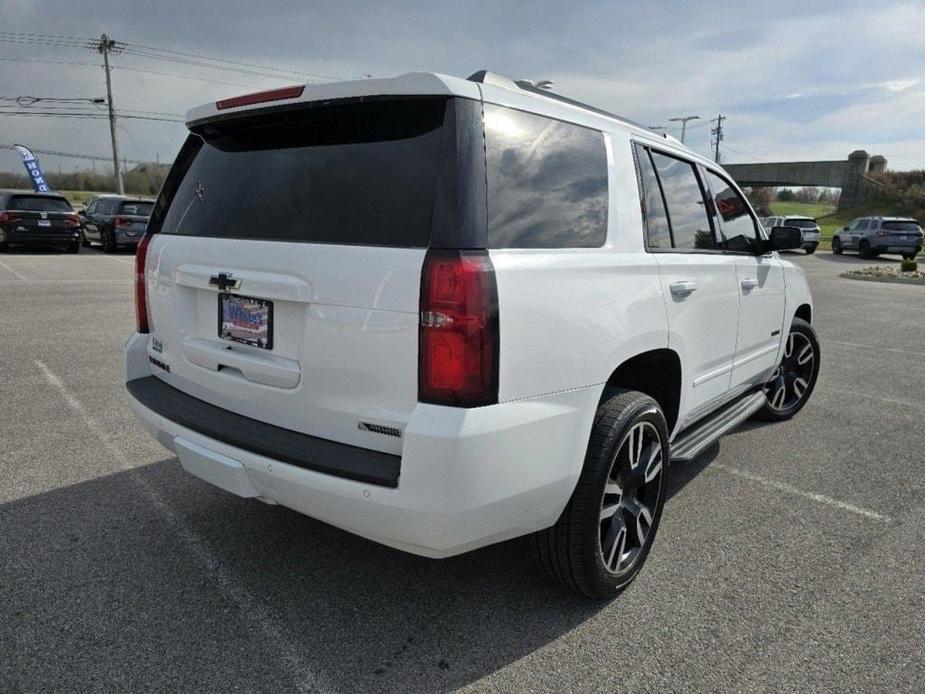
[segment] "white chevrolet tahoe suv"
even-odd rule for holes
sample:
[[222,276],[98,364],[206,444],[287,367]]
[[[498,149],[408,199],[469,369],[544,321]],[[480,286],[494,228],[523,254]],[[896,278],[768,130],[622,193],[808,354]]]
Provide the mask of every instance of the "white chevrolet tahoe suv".
[[285,506],[389,546],[438,559],[528,533],[540,563],[549,575],[588,597],[612,597],[637,575],[651,546],[666,497],[669,464],[691,458],[751,415],[783,420],[800,410],[813,390],[820,359],[806,277],[775,250],[800,246],[800,230],[779,226],[766,235],[741,192],[722,169],[676,142],[606,112],[482,71],[467,79],[425,74],[281,89],[211,103],[188,112],[189,134],[164,185],[136,259],[137,332],[125,343],[127,390],[140,420],[190,473],[234,494]]

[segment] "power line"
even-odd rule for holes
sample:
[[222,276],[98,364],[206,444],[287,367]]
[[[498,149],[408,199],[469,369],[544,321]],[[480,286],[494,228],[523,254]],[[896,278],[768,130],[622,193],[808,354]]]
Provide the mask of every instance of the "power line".
[[[79,153],[43,149],[31,148],[34,153],[38,154],[85,160],[102,161],[107,162],[111,161],[111,157],[107,156],[101,156]],[[14,144],[0,143],[0,149],[10,150],[14,150]],[[129,163],[146,164],[151,162],[144,160],[126,159]]]

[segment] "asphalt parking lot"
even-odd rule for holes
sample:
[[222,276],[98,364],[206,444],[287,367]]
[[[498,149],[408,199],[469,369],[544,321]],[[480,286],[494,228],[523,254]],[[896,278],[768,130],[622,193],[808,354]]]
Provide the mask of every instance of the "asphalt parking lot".
[[107,256],[94,250],[75,256],[29,250],[0,255],[0,691],[240,691],[627,690],[920,690],[925,679],[925,339],[925,287],[841,280],[837,274],[864,262],[853,256],[791,255],[809,273],[823,352],[822,372],[815,393],[803,412],[787,424],[743,426],[691,464],[676,466],[658,539],[641,577],[609,605],[581,601],[543,582],[519,540],[439,562],[418,558],[376,545],[279,507],[238,499],[185,474],[176,459],[144,433],[125,403],[119,347],[133,327],[131,254]]

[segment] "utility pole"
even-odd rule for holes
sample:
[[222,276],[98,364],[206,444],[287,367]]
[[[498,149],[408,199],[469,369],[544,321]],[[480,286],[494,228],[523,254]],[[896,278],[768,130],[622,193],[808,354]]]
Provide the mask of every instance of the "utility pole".
[[113,103],[111,77],[110,53],[116,46],[116,42],[103,33],[96,48],[103,56],[106,79],[108,112],[111,136],[115,182],[116,181],[118,194],[124,194],[124,185],[122,171],[120,167],[119,154],[116,130],[116,117]]
[[683,145],[685,141],[687,122],[691,120],[700,119],[700,116],[696,115],[682,117],[670,118],[669,121],[674,122],[682,122],[682,129],[681,136],[680,140]]
[[720,142],[724,139],[723,130],[723,121],[727,118],[720,113],[715,120],[714,118],[711,122],[717,123],[715,127],[711,129],[711,134],[713,135],[714,155],[714,160],[716,163],[720,163]]

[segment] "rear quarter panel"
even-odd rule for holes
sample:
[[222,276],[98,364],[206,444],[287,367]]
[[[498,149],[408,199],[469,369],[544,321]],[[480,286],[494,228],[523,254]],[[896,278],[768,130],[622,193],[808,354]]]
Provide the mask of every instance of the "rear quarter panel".
[[590,386],[601,386],[624,360],[642,352],[668,346],[667,316],[654,257],[644,251],[638,188],[629,137],[622,133],[606,134],[609,176],[608,234],[605,246],[597,249],[508,249],[491,251],[498,282],[500,321],[500,400],[509,401]]

